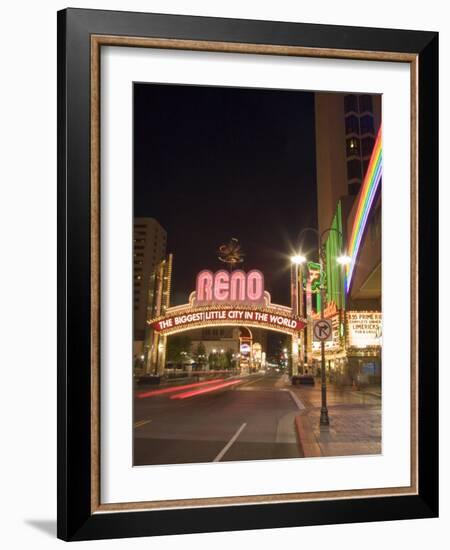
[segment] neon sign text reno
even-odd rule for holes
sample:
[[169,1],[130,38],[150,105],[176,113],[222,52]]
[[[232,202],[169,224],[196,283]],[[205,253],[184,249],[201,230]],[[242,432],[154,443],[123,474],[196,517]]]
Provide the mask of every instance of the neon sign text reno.
[[241,270],[237,270],[230,272],[224,270],[220,270],[215,273],[208,270],[203,270],[197,275],[196,288],[196,300],[197,304],[204,303],[218,302],[225,303],[233,302],[256,303],[262,303],[264,298],[264,276],[259,270],[252,270],[247,273]]

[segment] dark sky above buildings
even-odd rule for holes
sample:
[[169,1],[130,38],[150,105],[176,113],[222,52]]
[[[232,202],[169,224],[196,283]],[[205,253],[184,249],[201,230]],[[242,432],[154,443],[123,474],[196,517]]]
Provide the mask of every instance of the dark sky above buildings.
[[[232,237],[238,238],[247,255],[242,267],[246,271],[256,268],[264,272],[266,290],[272,293],[272,302],[289,305],[289,258],[298,242],[298,234],[303,227],[317,226],[314,131],[314,96],[310,92],[150,84],[134,84],[134,215],[155,217],[167,231],[168,251],[174,254],[171,305],[186,303],[189,294],[195,287],[195,276],[202,269],[216,270],[224,266],[217,258],[216,249]],[[306,247],[314,247],[314,242],[305,242]]]

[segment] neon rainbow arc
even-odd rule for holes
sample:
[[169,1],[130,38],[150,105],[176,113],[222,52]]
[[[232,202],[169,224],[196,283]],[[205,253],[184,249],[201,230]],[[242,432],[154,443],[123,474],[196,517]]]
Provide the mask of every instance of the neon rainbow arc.
[[346,280],[346,293],[348,293],[350,288],[356,262],[358,256],[369,215],[380,187],[382,175],[382,151],[381,128],[380,128],[376,139],[367,171],[366,175],[363,182],[349,242],[348,254],[352,260],[347,267]]

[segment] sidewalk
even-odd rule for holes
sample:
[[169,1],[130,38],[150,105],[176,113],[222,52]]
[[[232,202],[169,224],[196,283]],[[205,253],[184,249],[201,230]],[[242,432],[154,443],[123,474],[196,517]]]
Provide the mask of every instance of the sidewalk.
[[296,393],[305,405],[305,411],[295,417],[295,425],[301,453],[306,457],[336,456],[372,454],[378,454],[382,452],[381,439],[381,392],[376,388],[370,388],[370,391],[344,390],[330,386],[327,393],[330,424],[328,429],[320,429],[320,413],[321,397],[320,386],[316,384],[314,388],[296,388]]
[[370,395],[372,395],[381,399],[382,394],[381,391],[381,387],[379,386],[367,386],[367,387],[361,390],[362,391],[367,394]]

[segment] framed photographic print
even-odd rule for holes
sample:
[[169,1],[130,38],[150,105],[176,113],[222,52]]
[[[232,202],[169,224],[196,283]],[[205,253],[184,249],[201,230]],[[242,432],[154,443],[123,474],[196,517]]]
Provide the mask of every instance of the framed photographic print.
[[431,517],[438,515],[437,210],[437,113],[438,37],[434,32],[363,28],[73,9],[58,12],[58,204],[59,208],[58,537],[75,540]]

